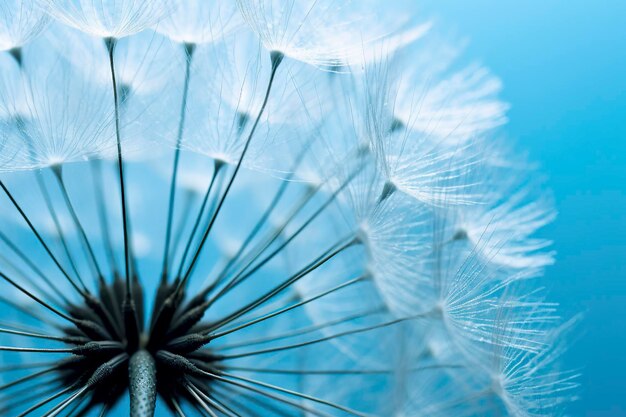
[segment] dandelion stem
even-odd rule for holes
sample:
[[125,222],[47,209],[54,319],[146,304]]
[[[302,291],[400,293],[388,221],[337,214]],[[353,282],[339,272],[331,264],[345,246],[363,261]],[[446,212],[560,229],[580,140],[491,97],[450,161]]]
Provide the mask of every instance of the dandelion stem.
[[212,338],[215,339],[264,321],[280,315],[307,304],[330,294],[360,282],[366,278],[365,276],[361,276],[347,281],[321,293],[284,308],[272,313],[263,316],[221,332],[212,335]]
[[100,226],[101,232],[104,238],[105,252],[107,255],[113,277],[118,275],[116,258],[112,243],[108,221],[107,207],[104,198],[101,161],[96,159],[89,160],[92,171],[92,179],[95,191],[96,205]]
[[270,336],[228,345],[223,345],[219,347],[220,351],[250,346],[263,343],[274,342],[296,336],[299,336],[328,328],[333,326],[384,312],[384,309],[376,309],[352,315],[320,324],[301,328],[275,336]]
[[[279,253],[316,219],[320,214],[326,210],[339,194],[352,180],[362,168],[362,164],[357,171],[356,169],[344,182],[296,231],[273,251],[248,271],[246,270],[264,251],[269,245],[267,245],[252,259],[248,263],[245,267],[241,269],[239,273],[232,278],[230,282],[211,298],[210,304],[215,301],[259,270]],[[280,230],[287,226],[287,221]],[[350,244],[358,242],[355,241]]]
[[103,274],[96,257],[92,246],[87,236],[83,226],[76,212],[73,204],[70,198],[63,177],[61,165],[52,166],[52,171],[58,183],[65,203],[76,227],[87,250],[88,258],[90,259],[95,270],[99,281],[103,282],[104,280]]
[[169,255],[170,259],[175,257],[178,249],[181,244],[183,238],[184,232],[189,220],[191,220],[191,210],[198,195],[195,191],[187,190],[185,193],[184,203],[182,209],[182,215],[180,216],[178,224],[176,228],[176,232],[173,238]]
[[58,324],[50,320],[45,316],[35,313],[31,307],[32,306],[27,306],[19,304],[13,300],[0,295],[0,302],[4,303],[9,306],[23,314],[31,317],[41,322],[49,325],[54,327]]
[[110,407],[108,403],[104,403],[100,411],[99,416],[100,417],[104,417],[108,412]]
[[44,182],[41,170],[37,170],[35,174],[37,181],[45,203],[53,221],[56,230],[70,266],[76,277],[79,273],[74,259],[69,249],[69,246],[61,225],[56,211],[53,205],[47,188]]
[[4,346],[0,346],[0,351],[14,352],[37,353],[72,353],[74,349],[68,348],[38,348],[24,347]]
[[292,390],[287,389],[274,385],[228,373],[220,372],[218,378],[222,376],[240,381],[259,386],[283,393],[295,396],[307,400],[328,406],[354,415],[363,417],[368,415],[341,405],[323,399]]
[[37,403],[18,415],[18,417],[23,417],[40,408],[54,400],[62,396],[67,394],[71,391],[75,389],[74,384],[44,399]]
[[212,406],[217,410],[224,414],[225,414],[229,417],[238,417],[238,415],[223,407],[203,392],[192,383],[188,382],[185,386],[186,388],[197,400],[205,402]]
[[209,333],[218,329],[247,313],[262,304],[294,283],[330,260],[343,251],[356,243],[356,239],[352,239],[342,244],[336,244],[321,255],[315,260],[295,274],[279,285],[252,302],[237,310],[221,320],[215,323],[208,331]]
[[177,399],[173,396],[170,398],[172,406],[179,417],[186,417],[186,416],[181,407]]
[[53,307],[49,304],[22,287],[13,280],[4,274],[5,273],[0,272],[0,277],[2,278],[18,290],[26,295],[58,316],[67,320],[74,323],[74,319],[67,315],[63,313],[59,310]]
[[291,179],[292,179],[298,166],[299,166],[310,147],[313,141],[311,140],[303,148],[296,158],[288,176],[282,181],[280,186],[269,205],[239,248],[235,255],[231,257],[216,280],[216,285],[224,278],[231,268],[247,248],[266,222],[282,198],[288,187],[292,183]]
[[58,365],[50,368],[39,371],[25,376],[0,386],[0,391],[10,388],[15,386],[32,380],[48,374],[58,369]]
[[205,231],[200,243],[184,276],[180,283],[180,287],[185,285],[195,266],[200,254],[213,226],[240,169],[254,134],[263,114],[268,102],[270,94],[277,70],[283,58],[282,54],[274,52],[272,55],[272,69],[263,101],[258,114],[245,142],[244,147],[233,172],[230,178]]
[[26,282],[31,285],[34,289],[40,293],[45,295],[48,300],[53,302],[57,304],[68,304],[66,300],[61,300],[57,299],[57,293],[54,297],[51,293],[49,293],[36,281],[21,268],[17,265],[11,260],[0,254],[0,261],[4,262],[4,263]]
[[362,328],[350,330],[327,336],[317,339],[285,346],[276,347],[249,352],[227,355],[220,355],[219,360],[226,360],[258,355],[261,354],[271,353],[293,349],[316,344],[324,342],[345,336],[362,333],[374,330],[391,326],[406,321],[425,317],[425,314],[422,314],[413,316],[396,319],[386,322]]
[[66,337],[60,336],[56,336],[43,334],[11,329],[0,327],[0,333],[10,334],[34,338],[44,339],[53,341],[57,341],[71,344],[72,340]]
[[189,382],[184,383],[185,388],[198,403],[202,409],[208,413],[211,417],[219,417],[214,412],[204,400],[192,386]]
[[[223,410],[223,412],[231,417],[244,417],[241,415],[232,409],[234,408],[228,406],[222,401],[221,401],[217,398],[205,392],[203,392],[203,394],[208,397],[207,398],[212,400],[215,404],[216,408],[221,411]],[[219,406],[220,408],[217,407]]]
[[312,414],[317,415],[321,417],[333,417],[329,414],[304,405],[289,399],[282,396],[276,395],[271,393],[249,385],[233,380],[222,377],[218,375],[207,373],[207,376],[223,383],[230,384],[256,393],[276,401],[290,405],[300,410],[308,412]]
[[[222,386],[220,384],[213,387],[214,391],[225,391],[229,394],[229,401],[232,403],[237,405],[246,412],[246,415],[253,415],[256,413],[244,406],[239,402],[234,399],[237,398],[241,398],[267,410],[274,415],[286,417],[291,417],[292,415],[281,409],[276,405],[266,401],[267,398],[271,399],[273,398],[252,391],[261,398],[258,398],[238,387],[236,388],[230,385],[226,384]],[[299,410],[303,412],[307,410]],[[278,402],[281,403],[280,399]]]
[[48,396],[57,392],[59,387],[55,386],[55,383],[59,382],[61,378],[57,377],[56,379],[41,381],[33,385],[27,386],[19,390],[16,390],[7,395],[7,397],[2,399],[3,406],[0,409],[0,415],[7,415],[7,413],[19,407],[20,408],[34,401],[38,400],[43,396]]
[[[282,225],[278,228],[266,239],[260,242],[249,253],[242,262],[244,266],[240,268],[237,274],[233,274],[228,282],[213,298],[217,299],[223,295],[232,288],[238,284],[239,280],[246,269],[250,267],[269,246],[276,241],[288,225],[309,201],[315,196],[317,189],[312,187],[300,200],[295,206]],[[215,280],[204,291],[204,293],[209,293],[225,280],[226,276],[226,267]]]
[[122,217],[123,229],[125,278],[126,286],[126,296],[130,299],[131,289],[129,255],[129,238],[128,234],[126,200],[124,175],[122,153],[119,108],[119,102],[114,60],[114,53],[117,39],[113,38],[106,38],[105,41],[108,51],[109,60],[114,100],[115,126],[116,135],[117,153],[118,176],[120,187]]
[[42,417],[53,417],[57,415],[61,412],[66,408],[79,399],[86,393],[90,386],[84,386],[73,394],[68,398],[60,403]]
[[39,368],[44,367],[48,367],[56,364],[56,362],[29,362],[25,363],[6,365],[0,367],[0,373],[4,373],[12,371],[20,371],[28,369]]
[[133,417],[150,417],[154,416],[157,391],[156,371],[157,371],[154,359],[151,354],[144,350],[140,350],[134,353],[130,359],[129,366],[130,416]]
[[69,301],[65,295],[52,283],[47,275],[42,272],[32,260],[29,256],[28,256],[22,251],[14,244],[8,239],[6,235],[0,231],[0,238],[11,250],[38,276],[43,280],[46,284],[65,304],[69,304]]
[[30,220],[8,189],[2,180],[0,180],[0,187],[8,197],[21,216],[26,222],[30,229],[57,267],[78,293],[84,296],[89,293],[87,288],[79,275],[77,278],[84,289],[80,288],[69,275],[52,252]]
[[188,94],[190,77],[191,62],[193,57],[193,53],[195,49],[195,45],[191,44],[184,44],[184,48],[186,53],[186,59],[184,80],[183,93],[181,104],[178,130],[177,134],[173,168],[169,193],[168,210],[163,258],[162,275],[161,277],[164,282],[167,280],[167,276],[169,263],[169,251],[173,219],[177,177],[180,154],[180,150],[184,129]]
[[[203,199],[197,216],[184,249],[176,276],[178,280],[181,276],[190,249],[199,226],[205,209],[219,174],[224,164],[221,160],[214,160],[214,167],[212,176],[208,187]],[[218,189],[222,183],[218,184]]]

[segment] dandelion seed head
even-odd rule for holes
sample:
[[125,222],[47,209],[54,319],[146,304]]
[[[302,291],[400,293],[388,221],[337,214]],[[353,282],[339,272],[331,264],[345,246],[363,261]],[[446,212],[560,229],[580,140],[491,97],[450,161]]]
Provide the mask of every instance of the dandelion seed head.
[[243,24],[235,2],[227,2],[195,0],[191,1],[177,1],[174,6],[174,12],[167,15],[156,25],[156,30],[178,43],[197,44],[203,44],[218,41],[222,38],[239,30]]
[[7,0],[0,5],[0,51],[9,51],[14,50],[14,53],[19,54],[18,49],[38,36],[46,27],[49,21],[49,18],[42,9],[38,7],[36,0]]
[[563,349],[557,340],[566,339],[557,305],[547,300],[540,280],[555,257],[541,229],[556,217],[549,194],[532,169],[496,130],[505,123],[508,106],[497,97],[503,84],[482,65],[460,61],[461,41],[442,39],[433,23],[410,2],[309,0],[303,1],[245,0],[236,1],[40,0],[0,11],[0,50],[0,83],[0,303],[3,316],[0,325],[0,414],[175,416],[312,415],[401,416],[550,415],[558,405],[573,398],[577,374],[561,372],[557,360]]
[[38,0],[49,14],[61,22],[91,35],[103,38],[122,38],[137,33],[154,25],[164,17],[167,13],[172,11],[173,6],[171,0],[158,0],[147,2],[132,0],[91,0],[87,1],[79,0]]

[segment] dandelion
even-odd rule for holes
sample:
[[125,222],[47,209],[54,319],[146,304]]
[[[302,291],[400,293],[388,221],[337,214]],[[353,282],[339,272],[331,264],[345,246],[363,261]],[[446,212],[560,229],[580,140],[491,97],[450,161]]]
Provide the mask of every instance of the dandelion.
[[249,415],[390,416],[552,415],[575,394],[576,376],[558,368],[562,324],[555,304],[546,301],[539,281],[553,258],[549,241],[534,235],[555,217],[549,199],[527,169],[517,169],[505,146],[496,146],[492,130],[504,123],[507,106],[496,98],[501,84],[478,64],[455,70],[450,63],[457,49],[436,39],[431,23],[416,16],[413,2],[255,1],[107,1],[43,0],[0,5],[0,116],[0,304],[0,415],[245,416]]
[[46,27],[49,21],[48,15],[38,7],[35,0],[17,1],[5,1],[0,7],[0,51],[9,51],[18,61],[20,58],[20,48],[25,44],[37,37]]

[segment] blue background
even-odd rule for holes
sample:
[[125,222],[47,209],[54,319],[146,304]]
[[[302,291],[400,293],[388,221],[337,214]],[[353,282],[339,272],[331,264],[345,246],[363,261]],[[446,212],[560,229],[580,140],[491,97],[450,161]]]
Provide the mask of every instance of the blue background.
[[469,2],[433,0],[424,7],[426,13],[436,18],[439,28],[452,29],[452,33],[469,39],[466,56],[480,58],[504,83],[503,99],[512,105],[509,115],[510,121],[504,131],[518,142],[520,148],[528,150],[532,160],[539,162],[555,194],[559,217],[544,233],[555,240],[558,263],[547,271],[547,281],[551,291],[551,298],[560,302],[565,316],[585,312],[565,361],[582,372],[580,400],[567,408],[569,415],[626,417],[626,61],[626,1],[600,1],[569,0],[498,1],[476,0]]

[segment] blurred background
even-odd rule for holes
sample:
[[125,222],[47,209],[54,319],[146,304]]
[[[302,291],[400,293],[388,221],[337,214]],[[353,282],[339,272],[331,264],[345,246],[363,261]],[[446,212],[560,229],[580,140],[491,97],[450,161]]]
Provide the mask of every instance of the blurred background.
[[577,328],[571,348],[564,359],[568,366],[582,371],[580,400],[567,408],[568,415],[598,417],[626,417],[626,2],[619,0],[596,2],[577,0],[525,1],[521,2],[477,0],[466,2],[448,0],[424,1],[423,11],[437,22],[438,30],[468,40],[465,57],[477,58],[502,79],[504,86],[502,98],[511,104],[510,121],[502,132],[517,142],[520,148],[529,151],[531,160],[538,162],[554,192],[559,217],[544,233],[554,239],[558,254],[556,265],[547,270],[547,281],[552,299],[561,303],[563,315],[570,316],[583,311],[583,319]]

